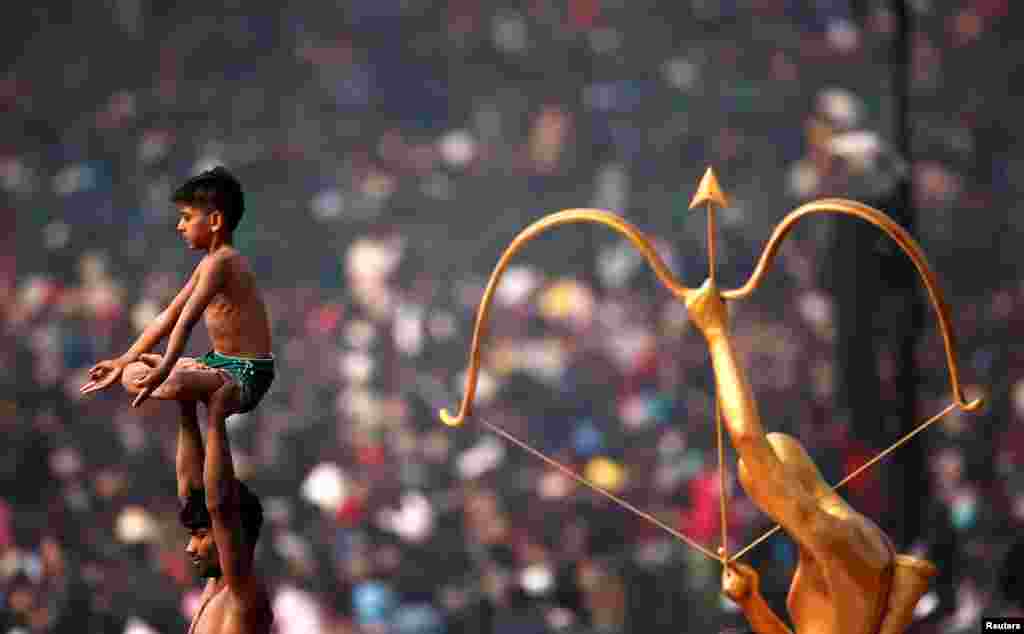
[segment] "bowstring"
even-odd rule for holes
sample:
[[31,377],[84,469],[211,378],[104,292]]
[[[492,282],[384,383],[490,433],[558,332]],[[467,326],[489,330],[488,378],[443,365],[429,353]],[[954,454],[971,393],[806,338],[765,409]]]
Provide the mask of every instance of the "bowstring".
[[594,483],[515,437],[510,433],[492,423],[481,419],[478,422],[509,441],[581,484],[606,497],[622,507],[665,531],[711,558],[725,563],[724,559],[684,534],[666,524],[650,514],[643,511],[621,498]]
[[[627,501],[594,483],[585,477],[578,474],[573,470],[543,453],[499,426],[470,414],[470,418],[530,454],[536,457],[578,483],[609,499],[623,508],[663,530],[679,540],[694,548],[712,559],[725,563],[724,558],[714,553],[704,546],[650,514],[641,510]],[[421,377],[420,384],[421,389],[429,389],[435,393],[442,390],[433,377]]]
[[[780,530],[782,526],[777,524],[731,557],[727,555],[727,519],[726,482],[724,463],[724,445],[720,407],[716,396],[716,420],[720,485],[720,508],[722,527],[723,554],[719,555],[648,513],[641,510],[627,501],[594,483],[558,461],[551,458],[497,425],[471,415],[473,420],[582,485],[603,496],[714,560],[727,564],[737,560]],[[852,472],[830,488],[834,492],[886,457],[911,439],[948,414],[960,404],[954,401],[941,411],[929,418]],[[431,383],[436,383],[436,379],[430,378]]]
[[727,498],[725,460],[724,452],[723,429],[721,410],[716,387],[715,404],[715,412],[717,443],[718,465],[720,485],[721,547],[721,560],[724,564],[730,561],[728,555],[727,504]]

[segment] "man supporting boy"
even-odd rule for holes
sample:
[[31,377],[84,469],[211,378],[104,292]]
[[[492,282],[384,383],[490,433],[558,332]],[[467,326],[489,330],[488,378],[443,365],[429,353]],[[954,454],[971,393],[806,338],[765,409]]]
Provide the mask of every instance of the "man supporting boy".
[[[80,392],[87,394],[110,387],[117,379],[134,397],[133,408],[150,398],[179,401],[182,410],[177,453],[178,494],[182,505],[181,521],[192,533],[186,550],[202,576],[209,578],[201,606],[189,631],[262,634],[270,631],[272,617],[265,585],[253,570],[254,549],[263,513],[258,500],[235,476],[226,427],[227,416],[252,410],[270,387],[274,374],[269,316],[246,259],[232,245],[232,236],[245,210],[241,185],[226,169],[219,167],[188,180],[172,197],[179,209],[178,231],[189,247],[206,253],[182,290],[123,356],[95,364]],[[181,357],[190,333],[202,315],[215,350],[197,359]],[[197,417],[197,402],[207,406],[208,426],[205,451]],[[170,337],[163,356],[148,352],[165,337]]]

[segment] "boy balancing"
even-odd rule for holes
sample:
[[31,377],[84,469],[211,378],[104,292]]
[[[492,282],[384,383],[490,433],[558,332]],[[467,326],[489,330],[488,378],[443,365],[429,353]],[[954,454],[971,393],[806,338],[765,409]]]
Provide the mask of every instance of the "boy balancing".
[[[132,404],[135,408],[150,397],[178,401],[181,407],[176,470],[182,523],[192,535],[186,549],[199,575],[208,578],[199,609],[188,632],[198,634],[263,634],[270,631],[273,619],[267,589],[253,568],[254,550],[262,520],[262,508],[257,498],[235,476],[225,421],[228,415],[253,410],[271,385],[274,375],[269,318],[246,259],[232,246],[232,235],[244,211],[241,185],[225,168],[219,167],[190,179],[172,196],[181,214],[176,228],[190,248],[207,252],[182,290],[122,357],[99,362],[89,370],[89,381],[80,389],[83,395],[105,389],[120,378],[124,387],[136,396]],[[198,359],[180,357],[192,329],[202,314],[215,349]],[[208,425],[205,449],[199,427],[196,403],[201,401],[207,406]],[[165,355],[148,354],[149,350],[169,334]]]
[[[232,246],[232,234],[244,212],[243,192],[237,180],[222,166],[192,177],[172,196],[181,214],[176,228],[190,248],[206,252],[187,283],[168,306],[120,358],[99,362],[89,370],[89,380],[79,391],[87,394],[107,388],[120,378],[124,387],[136,396],[131,406],[138,407],[149,397],[193,403],[201,401],[207,405],[211,419],[252,410],[269,388],[274,376],[269,320],[266,309],[246,259]],[[181,357],[192,328],[203,314],[214,350],[197,359]],[[170,335],[164,355],[147,354],[158,342]]]

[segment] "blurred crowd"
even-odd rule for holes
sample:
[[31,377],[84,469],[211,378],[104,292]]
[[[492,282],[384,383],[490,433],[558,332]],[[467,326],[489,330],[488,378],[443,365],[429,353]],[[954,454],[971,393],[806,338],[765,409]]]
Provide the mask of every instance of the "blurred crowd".
[[[473,421],[454,429],[439,424],[438,408],[457,408],[477,304],[502,248],[528,223],[556,209],[591,206],[617,211],[653,237],[664,261],[692,286],[706,273],[703,213],[685,211],[705,165],[714,165],[732,204],[720,213],[719,278],[730,287],[747,277],[772,226],[795,204],[826,194],[875,200],[907,173],[914,176],[919,236],[948,295],[968,389],[989,402],[981,415],[951,414],[913,442],[927,443],[933,501],[928,533],[907,547],[942,555],[945,587],[922,600],[917,631],[972,632],[983,615],[1024,615],[1012,548],[1024,519],[1024,349],[1012,334],[1024,328],[1024,294],[1015,239],[1021,237],[1014,58],[1019,58],[1009,0],[917,0],[912,7],[912,158],[893,151],[891,58],[896,19],[885,2],[751,0],[484,2],[477,0],[298,0],[257,8],[233,0],[115,1],[96,4],[44,2],[11,9],[2,46],[10,62],[0,77],[0,199],[4,246],[0,253],[0,632],[180,632],[198,607],[199,585],[185,565],[173,470],[177,407],[154,401],[135,411],[119,388],[86,400],[77,393],[92,362],[121,354],[180,288],[197,259],[176,237],[170,191],[190,174],[223,163],[240,177],[248,198],[236,242],[256,268],[272,316],[279,373],[261,407],[228,420],[237,472],[263,501],[266,519],[256,558],[272,589],[278,633],[504,634],[747,631],[740,613],[720,596],[719,565],[658,528],[584,488]],[[477,396],[475,416],[508,431],[713,550],[720,536],[712,382],[703,341],[629,244],[599,227],[566,227],[529,244],[496,293]],[[767,287],[737,309],[733,327],[767,428],[797,434],[833,482],[897,436],[889,424],[871,438],[837,406],[835,298],[826,274],[834,221],[813,220],[787,243]],[[952,399],[940,340],[931,317],[919,351],[922,419]],[[748,554],[775,609],[781,611],[796,552],[786,538],[773,538]],[[881,522],[904,506],[873,470],[845,490],[855,507]],[[728,480],[730,547],[743,546],[772,525]],[[188,350],[200,356],[209,345],[200,327]],[[893,358],[882,353],[878,374],[892,378]]]

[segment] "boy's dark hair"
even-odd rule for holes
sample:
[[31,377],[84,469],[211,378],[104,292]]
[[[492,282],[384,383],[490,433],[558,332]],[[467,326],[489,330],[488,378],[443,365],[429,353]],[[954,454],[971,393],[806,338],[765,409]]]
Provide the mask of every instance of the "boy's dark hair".
[[[263,509],[259,500],[243,482],[238,481],[239,507],[239,513],[243,531],[248,544],[253,546],[257,542],[263,522]],[[204,489],[191,489],[187,500],[179,513],[179,520],[186,529],[192,531],[204,528],[208,529],[212,528],[212,521],[206,505]]]
[[208,212],[217,210],[223,213],[229,231],[234,231],[243,216],[244,210],[244,196],[239,182],[224,166],[218,166],[189,179],[174,192],[171,202],[198,207]]

